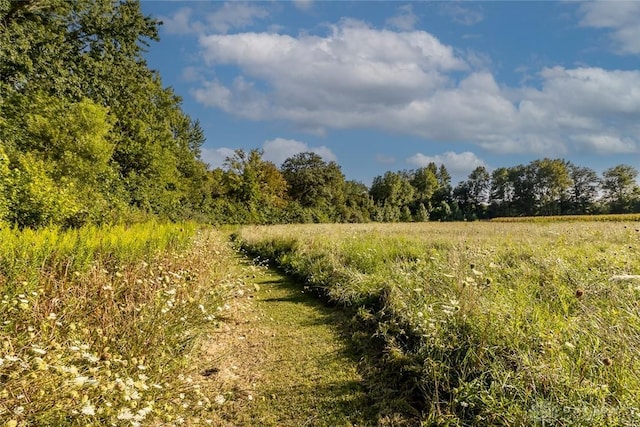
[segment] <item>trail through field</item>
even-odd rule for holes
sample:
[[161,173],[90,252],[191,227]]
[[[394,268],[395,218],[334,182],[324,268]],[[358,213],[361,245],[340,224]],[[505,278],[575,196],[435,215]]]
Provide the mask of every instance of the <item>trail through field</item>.
[[347,320],[338,309],[327,307],[306,292],[303,287],[273,270],[248,266],[249,276],[242,288],[237,290],[226,311],[228,317],[203,350],[201,372],[207,392],[219,406],[213,415],[214,425],[237,426],[355,426],[376,425],[375,417],[356,368],[356,361],[340,331]]

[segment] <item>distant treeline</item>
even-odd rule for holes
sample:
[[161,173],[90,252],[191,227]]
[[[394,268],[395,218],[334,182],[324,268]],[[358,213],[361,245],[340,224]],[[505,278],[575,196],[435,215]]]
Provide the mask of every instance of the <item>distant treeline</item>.
[[502,216],[640,212],[640,191],[635,181],[638,171],[624,164],[608,170],[600,178],[593,170],[561,160],[540,159],[529,164],[497,169],[491,173],[479,166],[466,180],[453,188],[446,167],[433,164],[411,171],[389,172],[375,178],[370,188],[359,182],[347,180],[336,162],[326,162],[315,153],[300,153],[288,159],[279,167],[263,159],[261,150],[236,151],[220,169],[209,170],[199,155],[205,137],[199,124],[181,110],[181,99],[169,88],[163,87],[159,74],[149,69],[143,58],[144,47],[158,39],[158,20],[142,15],[138,1],[86,0],[0,0],[0,220],[25,228],[56,224],[73,227],[88,223],[132,222],[150,215],[173,220],[190,219],[218,223],[351,222],[384,221],[469,220]]
[[472,171],[467,179],[452,187],[451,178],[445,166],[431,163],[425,167],[407,171],[389,172],[375,178],[370,188],[359,182],[346,180],[336,162],[326,162],[315,153],[301,153],[287,159],[278,170],[273,163],[263,160],[261,151],[253,150],[248,153],[238,149],[227,161],[224,168],[212,171],[214,186],[218,192],[213,198],[213,217],[236,223],[321,222],[388,222],[473,220],[499,217],[569,215],[640,212],[640,189],[636,182],[637,170],[630,166],[621,165],[605,170],[601,178],[590,168],[578,166],[561,159],[545,159],[533,161],[527,165],[496,169],[491,173],[481,166]]

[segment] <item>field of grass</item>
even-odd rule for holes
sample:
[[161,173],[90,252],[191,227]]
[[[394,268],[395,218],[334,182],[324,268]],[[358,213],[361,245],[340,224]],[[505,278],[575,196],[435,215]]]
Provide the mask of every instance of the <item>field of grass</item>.
[[591,222],[595,221],[600,222],[623,222],[640,221],[640,214],[599,214],[597,215],[567,215],[545,216],[517,217],[497,217],[490,220],[494,222]]
[[361,370],[374,400],[392,410],[400,410],[428,425],[640,425],[640,244],[640,227],[635,222],[582,222],[508,223],[480,222],[472,223],[448,223],[245,227],[236,234],[237,243],[258,260],[270,259],[288,273],[303,280],[305,286],[354,313],[352,339],[362,350]]
[[238,280],[234,256],[223,236],[212,230],[199,229],[195,224],[169,224],[148,223],[125,227],[90,227],[66,231],[54,228],[35,231],[19,231],[6,227],[0,229],[0,426],[47,425],[83,426],[96,425],[178,425],[199,418],[205,424],[207,412],[215,407],[190,373],[190,352],[201,333],[213,327],[228,291]]

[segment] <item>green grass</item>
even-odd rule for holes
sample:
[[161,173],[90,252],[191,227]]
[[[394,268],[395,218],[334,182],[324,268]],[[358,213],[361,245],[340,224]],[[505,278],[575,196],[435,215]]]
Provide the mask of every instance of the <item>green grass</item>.
[[97,425],[176,424],[212,406],[206,395],[185,372],[190,364],[189,355],[200,334],[217,323],[217,312],[236,280],[233,257],[222,236],[211,230],[200,230],[193,224],[146,223],[127,227],[90,227],[66,231],[56,228],[20,231],[4,228],[0,230],[0,425],[51,425],[78,426]]
[[354,321],[361,331],[352,337],[364,350],[361,371],[367,379],[371,397],[419,413],[424,425],[638,425],[640,421],[640,359],[636,356],[640,343],[639,279],[640,232],[633,222],[548,223],[487,223],[244,227],[236,237],[247,251],[272,260],[334,302],[359,312]]
[[[247,378],[244,384],[221,388],[226,401],[219,410],[218,425],[249,426],[364,426],[377,425],[376,415],[366,394],[359,374],[354,353],[340,333],[342,325],[347,325],[349,320],[341,310],[324,306],[297,284],[273,271],[259,271],[248,281],[247,292],[251,298],[245,311],[238,316],[238,324],[229,335],[230,342],[224,348],[230,351],[225,362],[218,361],[217,367],[224,372],[224,366],[233,365],[233,375]],[[220,349],[208,358],[216,360],[215,355],[222,353]],[[219,345],[224,339],[214,340],[214,345]]]

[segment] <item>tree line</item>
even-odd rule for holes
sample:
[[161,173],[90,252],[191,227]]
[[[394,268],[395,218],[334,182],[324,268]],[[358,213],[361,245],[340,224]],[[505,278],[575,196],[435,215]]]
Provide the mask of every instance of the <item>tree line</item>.
[[450,175],[445,166],[432,163],[414,170],[390,171],[374,178],[370,188],[359,182],[346,180],[336,162],[326,162],[316,153],[299,153],[287,159],[279,169],[272,163],[263,159],[261,151],[256,149],[249,152],[238,150],[226,160],[224,167],[214,170],[217,193],[212,200],[214,216],[238,223],[319,222],[388,222],[474,220],[505,216],[559,215],[640,212],[640,189],[635,181],[639,171],[629,165],[620,165],[607,169],[600,178],[594,170],[560,159],[535,160],[528,164],[495,169],[491,173],[483,166],[475,168],[466,179],[453,187]]
[[158,21],[141,13],[138,1],[86,0],[0,0],[0,220],[21,227],[37,227],[50,224],[68,226],[133,221],[153,216],[174,220],[191,219],[216,223],[250,223],[469,220],[501,216],[640,212],[639,191],[635,179],[638,173],[632,166],[618,165],[598,177],[593,170],[556,159],[537,160],[527,165],[496,169],[491,173],[479,166],[467,179],[453,188],[447,168],[433,164],[415,170],[388,172],[374,179],[371,187],[345,178],[338,163],[327,162],[315,153],[300,153],[289,158],[279,167],[263,159],[261,150],[237,151],[226,160],[224,167],[210,170],[199,155],[205,137],[199,123],[181,110],[181,98],[163,84],[158,73],[148,68],[143,56],[150,43],[158,40]]

